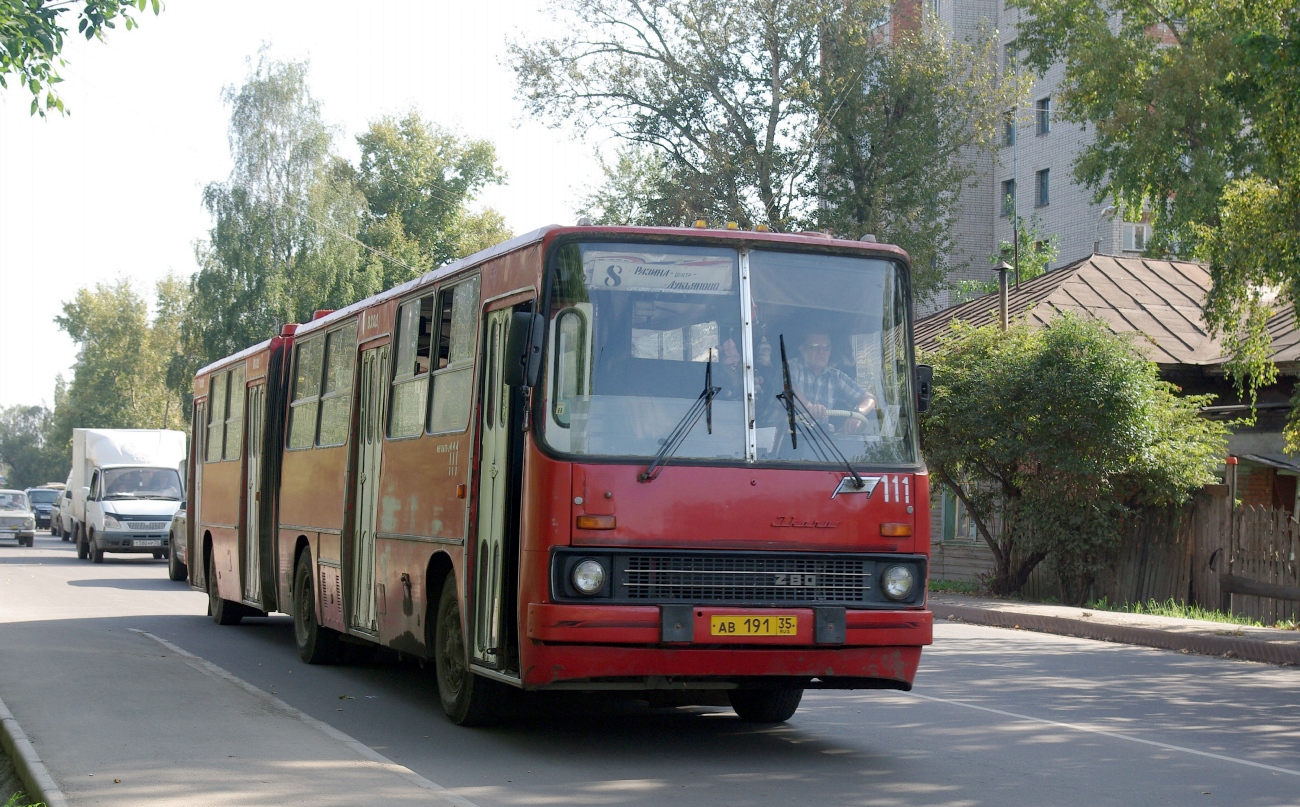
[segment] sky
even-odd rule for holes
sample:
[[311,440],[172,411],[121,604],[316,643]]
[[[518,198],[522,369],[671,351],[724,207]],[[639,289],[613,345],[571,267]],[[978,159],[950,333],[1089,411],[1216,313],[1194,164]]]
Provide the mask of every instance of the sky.
[[506,42],[553,33],[553,23],[537,2],[506,0],[167,0],[161,15],[144,14],[136,31],[111,31],[106,42],[86,42],[73,31],[66,41],[60,91],[71,114],[44,119],[29,116],[31,96],[21,87],[0,88],[0,405],[52,403],[56,374],[70,381],[77,348],[53,321],[81,287],[128,277],[138,292],[151,295],[155,282],[170,271],[186,277],[195,272],[194,243],[206,236],[212,222],[200,203],[203,186],[227,178],[231,168],[223,87],[241,85],[263,45],[273,59],[310,61],[309,83],[328,123],[336,128],[335,151],[356,162],[356,136],[376,118],[416,109],[426,119],[470,137],[492,140],[509,182],[483,192],[473,206],[497,208],[517,234],[551,223],[572,223],[581,198],[600,181],[599,149],[610,145],[565,128],[556,130],[527,115],[515,95],[515,79],[506,62]]

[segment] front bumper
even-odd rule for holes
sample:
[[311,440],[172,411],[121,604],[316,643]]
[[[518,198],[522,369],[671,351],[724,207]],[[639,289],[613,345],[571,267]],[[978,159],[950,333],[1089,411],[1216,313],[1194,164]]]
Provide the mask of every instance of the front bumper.
[[117,553],[150,553],[163,552],[167,550],[168,537],[166,533],[158,533],[125,531],[119,532],[107,531],[96,536],[96,543],[101,551]]
[[[761,608],[693,607],[684,612],[672,606],[606,606],[530,603],[527,610],[524,683],[527,688],[599,686],[656,687],[666,680],[681,688],[729,684],[752,685],[766,681],[824,688],[910,688],[918,667],[922,646],[932,643],[933,614],[928,610],[844,610],[842,629],[818,637],[817,621],[821,608]],[[800,628],[791,636],[731,637],[711,635],[710,624],[713,616],[772,616],[778,614],[796,617]],[[666,636],[686,639],[682,641],[665,641]]]

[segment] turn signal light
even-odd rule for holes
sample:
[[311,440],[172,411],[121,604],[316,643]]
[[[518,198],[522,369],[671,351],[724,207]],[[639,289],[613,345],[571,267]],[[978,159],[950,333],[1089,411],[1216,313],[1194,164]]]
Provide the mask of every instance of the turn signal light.
[[462,483],[456,486],[456,499],[465,499],[467,494],[467,485]]
[[707,223],[705,219],[697,219],[694,223],[694,228],[707,228]]
[[616,526],[616,518],[612,515],[581,515],[576,517],[576,525],[578,529],[597,530],[613,530]]
[[880,527],[880,532],[881,536],[895,538],[911,537],[913,534],[913,528],[911,524],[905,523],[882,523]]

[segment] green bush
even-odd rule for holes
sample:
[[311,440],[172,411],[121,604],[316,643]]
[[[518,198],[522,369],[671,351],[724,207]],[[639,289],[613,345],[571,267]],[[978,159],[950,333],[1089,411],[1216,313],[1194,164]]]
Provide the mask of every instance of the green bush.
[[956,323],[927,359],[935,368],[932,408],[922,421],[923,448],[934,477],[962,500],[995,558],[995,570],[987,582],[992,593],[1003,597],[1020,591],[1036,565],[1050,558],[1058,573],[1066,600],[1081,604],[1094,578],[1120,547],[1120,518],[1137,508],[1177,504],[1216,479],[1213,472],[1224,456],[1227,429],[1198,415],[1210,396],[1181,396],[1131,344],[1100,322],[1064,315],[1045,326],[1017,322],[1004,333],[996,324],[978,328]]

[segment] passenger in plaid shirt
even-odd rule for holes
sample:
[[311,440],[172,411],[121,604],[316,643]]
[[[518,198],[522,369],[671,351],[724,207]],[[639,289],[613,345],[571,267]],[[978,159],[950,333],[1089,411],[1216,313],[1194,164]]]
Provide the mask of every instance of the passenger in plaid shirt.
[[[814,331],[804,335],[799,347],[801,358],[790,361],[789,365],[791,385],[815,419],[825,421],[827,410],[854,410],[866,416],[876,405],[875,397],[861,387],[845,373],[836,368],[828,366],[832,347],[828,333]],[[855,418],[846,418],[842,431],[848,434],[859,432],[864,424]]]

